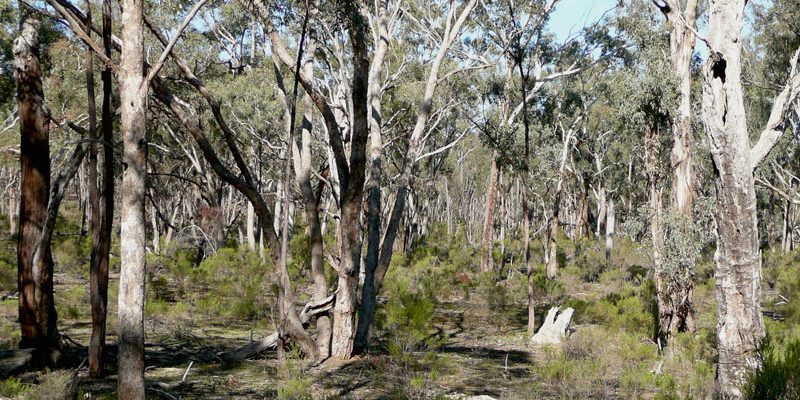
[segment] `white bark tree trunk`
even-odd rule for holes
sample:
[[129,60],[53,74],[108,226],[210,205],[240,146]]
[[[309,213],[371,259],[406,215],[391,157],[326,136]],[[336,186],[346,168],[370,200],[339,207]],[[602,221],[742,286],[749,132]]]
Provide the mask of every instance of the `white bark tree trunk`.
[[768,121],[756,144],[751,149],[747,125],[741,76],[741,36],[746,0],[710,0],[708,44],[712,51],[703,70],[703,117],[711,151],[716,178],[715,183],[718,200],[716,216],[717,234],[716,269],[715,273],[718,310],[717,338],[719,355],[717,381],[717,391],[721,397],[742,398],[741,386],[748,374],[759,365],[756,349],[765,334],[760,302],[761,261],[757,217],[757,207],[753,170],[766,157],[784,132],[789,106],[800,91],[800,76],[796,70],[798,52],[792,62],[789,82],[776,98]]
[[121,266],[118,304],[119,330],[118,395],[121,400],[141,400],[145,399],[144,380],[144,300],[145,270],[145,197],[147,144],[145,135],[146,123],[147,84],[144,78],[143,38],[143,2],[139,0],[123,0],[121,4],[122,12],[122,56],[119,75],[121,110],[121,127],[123,138],[123,168],[121,222]]

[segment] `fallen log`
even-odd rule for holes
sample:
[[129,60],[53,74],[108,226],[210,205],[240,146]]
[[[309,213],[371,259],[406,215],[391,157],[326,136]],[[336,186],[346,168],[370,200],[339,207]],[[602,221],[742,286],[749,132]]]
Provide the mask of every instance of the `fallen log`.
[[[254,356],[262,352],[277,347],[278,337],[278,332],[275,332],[265,337],[252,341],[245,345],[222,356],[224,360],[232,362],[244,360]],[[308,325],[312,318],[319,315],[327,312],[334,307],[336,292],[319,301],[306,303],[299,316],[301,322],[304,327]]]

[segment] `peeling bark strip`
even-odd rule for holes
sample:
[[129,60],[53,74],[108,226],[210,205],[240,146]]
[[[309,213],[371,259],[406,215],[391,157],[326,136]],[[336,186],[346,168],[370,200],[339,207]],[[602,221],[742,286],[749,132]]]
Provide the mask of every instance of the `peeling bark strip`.
[[767,125],[755,146],[751,149],[747,126],[741,77],[741,32],[746,0],[710,0],[708,42],[714,51],[704,67],[702,112],[716,174],[715,184],[718,200],[716,219],[717,224],[716,283],[718,310],[717,336],[719,356],[716,388],[719,396],[727,398],[742,398],[740,387],[749,373],[760,364],[755,350],[765,334],[760,305],[761,255],[759,248],[757,209],[753,171],[775,145],[782,134],[789,105],[800,91],[800,79],[796,67],[799,50],[792,61],[790,78],[786,86],[776,98]]
[[143,0],[123,0],[121,4],[122,12],[122,54],[119,81],[121,108],[121,127],[123,138],[123,167],[120,254],[121,262],[118,306],[119,320],[118,396],[123,400],[140,400],[145,398],[144,371],[144,333],[145,245],[145,195],[147,159],[146,124],[147,83],[144,78]]
[[42,239],[45,234],[50,196],[50,173],[49,116],[45,107],[39,60],[39,39],[40,23],[26,7],[21,6],[20,33],[12,46],[15,58],[14,73],[17,84],[17,97],[19,113],[20,137],[21,190],[19,213],[18,269],[19,319],[21,326],[20,348],[36,348],[35,363],[49,365],[55,361],[50,356],[59,348],[56,324],[56,313],[53,297],[52,259],[49,242],[43,243]]

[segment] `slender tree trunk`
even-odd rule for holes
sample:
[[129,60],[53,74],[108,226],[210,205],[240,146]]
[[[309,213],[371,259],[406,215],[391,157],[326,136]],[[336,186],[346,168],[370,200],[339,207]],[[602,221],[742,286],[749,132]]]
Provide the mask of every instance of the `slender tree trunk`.
[[36,364],[53,365],[59,348],[55,307],[53,297],[53,267],[49,243],[42,243],[50,198],[50,172],[49,117],[45,108],[39,59],[40,55],[40,23],[26,5],[20,5],[20,32],[13,46],[15,60],[14,73],[17,84],[17,95],[21,143],[20,148],[20,161],[21,167],[18,254],[19,319],[21,326],[20,348],[36,348]]
[[[89,348],[89,371],[91,376],[98,377],[103,374],[102,360],[105,344],[107,304],[108,272],[113,216],[114,179],[113,150],[112,144],[113,140],[112,102],[112,71],[107,65],[101,73],[103,86],[102,115],[101,127],[102,133],[102,146],[101,159],[97,167],[102,171],[102,178],[98,182],[96,173],[93,185],[100,185],[99,192],[99,198],[91,204],[98,206],[95,212],[93,209],[92,234],[93,248],[90,263],[90,298],[92,313],[92,330]],[[111,9],[110,0],[103,0],[103,35],[104,49],[106,57],[111,57]],[[93,91],[90,97],[94,98]]]
[[494,155],[492,159],[490,173],[486,188],[486,209],[483,227],[482,242],[482,247],[481,272],[486,273],[493,271],[493,237],[495,213],[497,208],[498,178],[499,172],[496,158]]
[[[670,41],[672,69],[678,81],[678,104],[672,122],[673,145],[671,155],[671,163],[673,171],[671,197],[673,209],[691,220],[695,181],[692,164],[692,84],[691,65],[696,40],[693,31],[697,14],[698,0],[690,0],[686,2],[685,9],[681,10],[679,5],[671,2],[661,9],[671,26]],[[659,287],[661,299],[670,299],[668,304],[660,304],[666,308],[661,316],[660,331],[660,338],[667,342],[669,337],[681,331],[694,331],[694,309],[692,304],[693,282],[689,279],[678,278],[692,275],[684,270],[694,269],[694,263],[679,266],[685,271],[671,271],[668,276],[662,276],[663,284]]]
[[331,349],[333,356],[342,359],[348,359],[352,356],[356,329],[356,310],[357,282],[361,265],[361,213],[364,189],[366,162],[366,144],[368,137],[368,92],[369,60],[367,56],[366,37],[367,32],[366,19],[360,10],[351,10],[350,35],[353,51],[353,81],[352,85],[353,117],[350,163],[350,170],[341,194],[341,261],[338,272],[338,291],[333,313],[334,317]]
[[559,230],[559,223],[560,203],[561,191],[559,187],[556,193],[556,198],[554,201],[553,214],[549,222],[548,249],[546,250],[547,254],[546,272],[548,279],[556,279],[558,268],[558,244],[557,242]]
[[[403,160],[403,167],[398,181],[396,194],[384,235],[378,252],[378,238],[377,229],[380,225],[380,193],[370,192],[372,204],[368,203],[368,222],[374,230],[368,232],[368,252],[364,287],[362,291],[362,302],[359,317],[356,342],[358,351],[365,351],[369,340],[369,330],[374,317],[376,296],[386,274],[393,254],[395,241],[407,202],[412,203],[414,199],[408,199],[413,182],[413,176],[418,166],[418,158],[422,153],[425,143],[423,136],[427,121],[432,111],[433,97],[439,82],[439,71],[449,48],[460,33],[461,28],[477,2],[473,0],[464,6],[456,20],[445,33],[437,55],[431,66],[415,124],[409,140],[409,145]],[[372,138],[377,140],[372,141],[371,157],[378,160],[378,164],[372,163],[375,174],[371,179],[381,178],[379,138],[380,128],[380,75],[383,59],[388,49],[388,39],[389,29],[384,16],[379,18],[378,39],[379,43],[373,63],[382,63],[370,69],[369,83],[371,112],[370,123]],[[386,13],[386,3],[381,3],[381,13]],[[380,180],[370,182],[372,186],[380,184]],[[456,9],[452,8],[450,12],[453,17]]]
[[675,314],[675,306],[672,302],[671,289],[672,291],[670,271],[665,270],[662,251],[663,247],[662,210],[662,191],[659,185],[659,164],[658,159],[660,140],[656,126],[646,127],[644,142],[645,152],[645,167],[648,185],[648,196],[651,214],[649,224],[652,243],[652,253],[656,286],[656,296],[658,312],[658,328],[657,337],[659,348],[665,345],[668,341],[671,333],[670,328],[672,319]]
[[614,238],[615,230],[615,210],[614,203],[613,199],[608,201],[608,205],[606,221],[605,244],[605,254],[606,260],[611,260],[612,256]]
[[[304,111],[302,124],[300,156],[301,164],[297,174],[297,178],[303,200],[310,244],[310,268],[314,284],[313,299],[320,302],[328,296],[328,285],[324,267],[324,241],[322,233],[319,206],[320,197],[314,192],[311,181],[312,169],[312,153],[311,155],[314,104],[307,94],[304,98]],[[316,320],[317,336],[317,344],[321,358],[327,358],[330,353],[331,329],[331,320],[327,314],[318,315]],[[305,73],[309,76],[313,76],[313,58],[316,47],[313,32],[309,40],[308,49],[305,53],[309,55],[304,65]]]
[[252,204],[248,203],[246,211],[246,235],[248,247],[251,251],[256,251],[255,226],[255,215],[254,210]]
[[121,230],[121,263],[119,297],[118,301],[119,327],[118,395],[121,400],[141,400],[145,398],[144,383],[144,343],[145,243],[145,197],[147,158],[146,123],[147,83],[144,78],[143,0],[123,0],[121,4],[122,14],[122,56],[119,75],[121,110],[121,126],[123,138],[123,168]]
[[526,285],[528,305],[528,311],[527,332],[530,337],[535,333],[535,305],[534,284],[533,280],[534,276],[534,269],[530,253],[530,235],[531,213],[528,205],[527,192],[528,188],[523,181],[523,186],[522,190],[524,198],[522,200],[523,234],[523,256],[526,269]]
[[787,199],[784,203],[783,216],[783,223],[781,248],[784,254],[788,254],[793,250],[794,212],[795,205]]
[[375,282],[375,273],[378,267],[381,235],[381,220],[382,208],[381,187],[383,174],[381,157],[383,148],[381,103],[382,97],[382,74],[384,59],[388,52],[389,40],[389,23],[387,13],[387,1],[383,0],[378,3],[378,14],[377,27],[378,41],[369,72],[368,84],[369,96],[369,124],[371,145],[370,150],[370,173],[368,185],[367,218],[368,229],[367,236],[367,249],[361,307],[354,346],[354,353],[364,353],[369,347],[369,329],[375,312],[376,304],[377,288]]

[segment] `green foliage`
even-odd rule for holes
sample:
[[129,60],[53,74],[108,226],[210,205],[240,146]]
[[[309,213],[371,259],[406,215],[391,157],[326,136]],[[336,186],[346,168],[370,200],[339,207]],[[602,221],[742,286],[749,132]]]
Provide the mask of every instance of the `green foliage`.
[[564,286],[560,281],[548,278],[546,272],[544,264],[539,264],[536,268],[533,277],[534,298],[539,300],[548,304],[557,304],[565,297],[565,290]]
[[780,349],[768,335],[759,348],[759,355],[761,364],[756,371],[752,373],[744,387],[745,399],[776,399],[781,400],[800,399],[800,339],[794,339]]
[[199,305],[209,305],[209,310],[215,314],[243,319],[250,319],[266,316],[266,311],[270,307],[264,294],[268,292],[265,286],[269,281],[264,279],[269,273],[268,263],[255,253],[243,248],[221,248],[217,253],[203,261],[192,273],[192,283],[199,288],[205,288],[205,292],[196,294]]
[[15,398],[25,393],[29,388],[16,377],[10,377],[4,380],[0,380],[0,397],[4,397]]
[[425,348],[435,343],[431,336],[434,330],[432,320],[436,299],[432,289],[423,285],[417,286],[409,277],[391,273],[384,284],[386,294],[392,300],[379,310],[377,321],[377,326],[387,333],[388,340],[387,348],[392,355],[396,356]]
[[[784,317],[787,322],[794,324],[800,324],[800,297],[791,294],[800,293],[800,251],[785,253],[778,251],[766,251],[764,255],[763,271],[765,290],[765,301],[775,312]],[[776,294],[770,296],[771,292]]]
[[82,285],[78,285],[62,290],[56,292],[56,304],[59,309],[63,309],[65,312],[59,316],[69,318],[67,319],[77,320],[82,317],[90,315],[89,294],[88,296],[87,288]]

